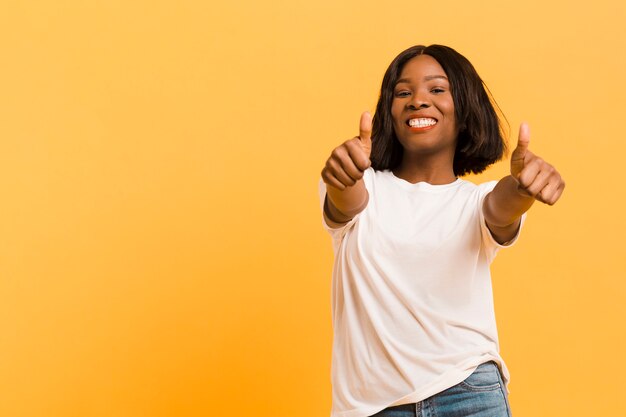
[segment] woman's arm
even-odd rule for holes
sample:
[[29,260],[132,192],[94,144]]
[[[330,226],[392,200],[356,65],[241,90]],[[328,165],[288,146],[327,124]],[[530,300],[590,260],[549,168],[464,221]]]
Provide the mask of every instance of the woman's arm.
[[354,186],[349,187],[342,191],[336,189],[331,186],[327,186],[327,193],[324,208],[324,213],[329,220],[336,225],[340,225],[348,222],[366,207],[369,199],[369,195],[364,185],[363,179],[360,179]]
[[322,172],[322,178],[327,186],[327,192],[324,207],[324,212],[327,219],[336,224],[342,224],[349,221],[366,207],[369,198],[363,179],[364,172],[370,165],[372,119],[369,112],[364,112],[361,117],[359,136],[349,140],[333,150]]
[[496,241],[501,244],[508,242],[516,235],[522,216],[532,205],[537,200],[552,206],[560,197],[565,187],[565,183],[556,169],[548,163],[528,150],[530,138],[528,125],[524,123],[520,127],[518,143],[511,156],[511,175],[504,177],[486,197],[484,201],[483,211],[486,222]]

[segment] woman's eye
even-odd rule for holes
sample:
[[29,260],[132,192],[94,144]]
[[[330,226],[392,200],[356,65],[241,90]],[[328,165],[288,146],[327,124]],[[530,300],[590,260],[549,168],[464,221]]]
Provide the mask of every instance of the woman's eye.
[[410,93],[407,91],[398,91],[400,92],[396,92],[396,97],[405,97],[409,95]]
[[441,88],[434,88],[430,91],[433,93],[439,94],[445,92],[445,90]]

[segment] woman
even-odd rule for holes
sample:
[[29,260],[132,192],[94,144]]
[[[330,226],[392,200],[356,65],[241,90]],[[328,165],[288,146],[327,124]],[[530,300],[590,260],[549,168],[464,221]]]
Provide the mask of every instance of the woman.
[[458,178],[468,173],[480,173],[503,156],[506,149],[497,116],[484,85],[470,62],[456,51],[443,45],[410,47],[395,58],[385,73],[374,119],[366,112],[361,117],[359,136],[349,140],[333,150],[322,172],[320,191],[325,227],[333,238],[335,261],[333,272],[332,305],[334,335],[332,369],[333,401],[332,417],[400,416],[433,415],[444,417],[471,415],[479,417],[510,416],[508,389],[509,373],[499,352],[489,267],[498,250],[515,243],[527,211],[536,199],[551,206],[560,198],[565,185],[556,169],[529,151],[529,126],[522,124],[516,149],[511,154],[510,176],[479,185]]

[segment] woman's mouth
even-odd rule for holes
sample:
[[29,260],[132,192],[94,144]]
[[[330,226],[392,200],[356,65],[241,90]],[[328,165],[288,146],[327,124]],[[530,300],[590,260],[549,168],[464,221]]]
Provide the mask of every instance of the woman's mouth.
[[407,123],[410,127],[415,128],[424,128],[432,126],[436,124],[437,120],[433,118],[414,118],[408,120]]
[[409,119],[406,123],[409,127],[410,131],[416,133],[427,131],[434,128],[438,121],[436,119],[429,117],[423,117],[419,118],[413,118]]

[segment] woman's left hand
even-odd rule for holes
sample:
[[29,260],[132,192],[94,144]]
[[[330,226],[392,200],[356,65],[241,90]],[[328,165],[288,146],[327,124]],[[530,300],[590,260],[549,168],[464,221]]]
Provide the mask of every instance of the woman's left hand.
[[565,187],[565,183],[556,169],[550,164],[528,150],[530,139],[529,127],[526,123],[522,123],[520,127],[517,146],[511,156],[511,175],[518,181],[518,191],[522,194],[532,197],[546,204],[553,205],[560,197]]

